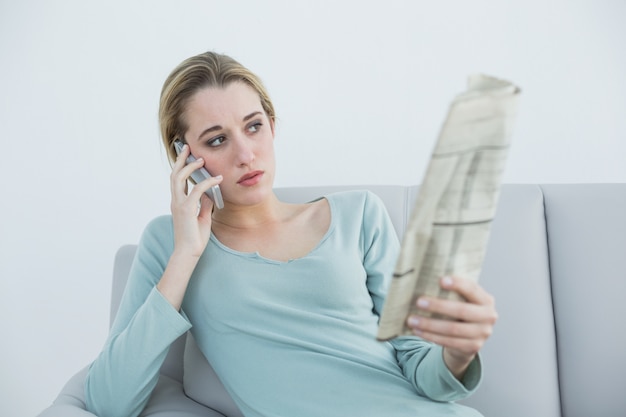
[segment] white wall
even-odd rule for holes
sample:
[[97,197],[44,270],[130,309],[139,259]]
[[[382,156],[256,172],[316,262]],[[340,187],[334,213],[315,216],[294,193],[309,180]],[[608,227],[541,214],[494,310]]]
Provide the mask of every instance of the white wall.
[[280,117],[276,146],[279,161],[277,185],[419,183],[450,99],[464,88],[467,74],[480,71],[513,80],[523,88],[522,105],[504,182],[526,183],[626,182],[626,117],[626,55],[624,51],[626,3],[620,0],[430,1],[168,1],[0,0],[0,120],[3,155],[0,171],[1,212],[0,221],[0,416],[33,416],[50,403],[68,378],[97,355],[107,333],[112,258],[118,245],[135,241],[149,219],[168,210],[168,166],[159,145],[156,115],[160,86],[170,70],[184,58],[208,49],[229,53],[263,77],[272,95]]

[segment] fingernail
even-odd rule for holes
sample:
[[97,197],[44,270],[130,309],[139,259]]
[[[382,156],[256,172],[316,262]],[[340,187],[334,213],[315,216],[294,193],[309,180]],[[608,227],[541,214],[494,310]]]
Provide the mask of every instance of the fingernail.
[[216,175],[218,176],[213,177],[218,180],[222,180],[223,178],[223,176],[221,175]]
[[420,297],[417,301],[417,306],[421,308],[427,308],[429,304],[429,301],[425,299],[421,298]]
[[445,287],[449,287],[453,285],[453,279],[449,276],[444,276],[441,280],[442,285]]
[[419,322],[419,320],[417,317],[413,316],[410,316],[408,320],[408,324],[410,327],[414,327],[418,326]]

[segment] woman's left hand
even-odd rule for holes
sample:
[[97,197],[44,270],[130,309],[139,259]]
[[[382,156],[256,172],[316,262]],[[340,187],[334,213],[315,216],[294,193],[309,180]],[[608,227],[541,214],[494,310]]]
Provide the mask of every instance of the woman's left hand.
[[451,319],[441,319],[429,318],[417,315],[411,315],[407,321],[408,325],[417,336],[440,345],[444,348],[444,361],[449,369],[458,379],[462,378],[467,368],[492,333],[494,325],[498,317],[495,307],[494,297],[488,293],[474,281],[456,276],[442,278],[440,284],[442,288],[457,292],[467,301],[455,301],[423,296],[417,300],[417,307],[421,310],[443,315]]

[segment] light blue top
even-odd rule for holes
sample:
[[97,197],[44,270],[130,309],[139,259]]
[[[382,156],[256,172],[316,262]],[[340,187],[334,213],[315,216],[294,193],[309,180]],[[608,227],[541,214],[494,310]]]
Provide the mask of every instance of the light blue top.
[[415,337],[400,337],[391,342],[378,342],[375,337],[386,288],[397,259],[399,244],[387,212],[378,197],[366,190],[333,194],[326,197],[331,209],[331,223],[328,231],[316,247],[304,257],[284,262],[267,259],[256,253],[241,253],[224,246],[213,235],[191,278],[180,315],[155,288],[173,250],[173,229],[171,216],[160,217],[150,223],[143,234],[119,311],[104,349],[91,366],[86,383],[87,408],[102,416],[137,416],[147,402],[170,344],[190,328],[198,344],[245,417],[446,416],[478,416],[477,411],[449,402],[468,396],[479,384],[481,368],[479,359],[472,362],[462,384],[450,373],[442,361],[442,348]]

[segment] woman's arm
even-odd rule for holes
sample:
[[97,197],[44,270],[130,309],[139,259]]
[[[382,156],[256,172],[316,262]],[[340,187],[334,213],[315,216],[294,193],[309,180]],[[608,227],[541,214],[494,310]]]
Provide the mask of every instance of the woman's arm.
[[[481,378],[481,365],[479,359],[473,356],[469,363],[464,361],[458,368],[456,363],[447,364],[446,356],[457,351],[444,352],[452,348],[443,348],[422,337],[412,336],[394,338],[391,343],[395,349],[398,362],[404,374],[419,394],[437,401],[453,401],[469,396],[477,387]],[[389,283],[399,252],[399,243],[393,227],[382,201],[374,195],[369,195],[363,230],[365,250],[364,266],[368,273],[367,285],[373,301],[375,313],[381,314]],[[441,308],[440,304],[432,301],[431,308]],[[450,368],[454,369],[463,378],[458,378],[451,372]]]
[[91,365],[85,383],[85,393],[87,409],[97,415],[108,416],[136,416],[143,410],[158,379],[159,371],[171,344],[191,327],[190,323],[167,301],[155,287],[165,268],[172,249],[171,239],[172,233],[172,220],[169,216],[158,218],[151,222],[143,233],[129,276],[119,309],[107,340],[101,352]]
[[202,158],[186,165],[186,158],[190,153],[189,146],[185,144],[177,158],[170,177],[171,195],[171,207],[174,229],[174,250],[166,268],[157,286],[159,290],[175,309],[180,310],[190,277],[209,240],[211,231],[213,203],[204,192],[221,182],[222,176],[212,177],[196,185],[191,192],[187,195],[187,183],[188,179],[194,171],[203,166],[204,162]]
[[186,146],[173,167],[171,178],[172,216],[161,217],[150,223],[142,236],[120,307],[106,343],[98,358],[90,366],[85,385],[87,409],[98,415],[133,417],[139,415],[147,403],[158,380],[160,368],[172,343],[192,326],[184,315],[179,313],[190,278],[210,236],[212,202],[203,192],[221,181],[221,177],[214,177],[196,185],[190,194],[186,194],[186,181],[190,174],[202,164],[202,160],[185,166],[185,160],[189,151]]

